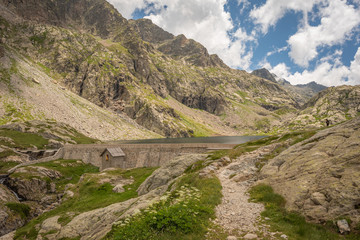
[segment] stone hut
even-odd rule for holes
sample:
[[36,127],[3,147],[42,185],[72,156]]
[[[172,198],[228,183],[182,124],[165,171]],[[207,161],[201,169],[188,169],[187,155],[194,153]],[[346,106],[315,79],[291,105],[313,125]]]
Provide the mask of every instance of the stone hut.
[[102,153],[100,156],[101,158],[101,169],[104,169],[112,167],[118,168],[122,168],[124,165],[125,158],[125,154],[121,148],[119,147],[114,147],[112,148],[106,148]]

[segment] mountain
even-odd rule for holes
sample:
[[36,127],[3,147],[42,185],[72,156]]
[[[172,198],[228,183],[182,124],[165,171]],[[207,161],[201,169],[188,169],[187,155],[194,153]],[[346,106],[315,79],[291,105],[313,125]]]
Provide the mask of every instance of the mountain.
[[[113,6],[104,0],[56,1],[47,0],[43,1],[9,1],[1,0],[1,35],[6,60],[27,59],[31,67],[42,73],[66,89],[109,111],[129,118],[151,131],[167,137],[181,137],[218,135],[235,135],[266,132],[281,121],[283,115],[276,112],[284,109],[294,111],[300,106],[289,93],[278,84],[240,70],[231,69],[224,64],[218,56],[209,54],[201,44],[182,35],[174,36],[158,27],[149,20],[127,20],[121,16]],[[30,78],[37,78],[31,71],[24,74]]]
[[254,70],[254,71],[250,73],[259,77],[267,79],[273,82],[277,83],[276,75],[275,75],[271,73],[265,68],[261,68],[261,69]]
[[289,82],[286,80],[282,78],[280,78],[274,74],[269,72],[267,69],[263,68],[262,69],[258,69],[253,71],[251,74],[267,79],[271,81],[279,84],[288,91],[291,96],[301,105],[305,104],[312,97],[317,93],[325,89],[326,89],[326,87],[313,81],[309,83],[305,84],[301,84],[293,85]]

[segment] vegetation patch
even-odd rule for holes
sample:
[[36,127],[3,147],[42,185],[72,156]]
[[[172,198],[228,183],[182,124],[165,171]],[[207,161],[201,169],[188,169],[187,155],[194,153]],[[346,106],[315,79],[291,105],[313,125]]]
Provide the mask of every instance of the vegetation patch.
[[10,147],[14,147],[24,149],[30,148],[35,146],[39,149],[43,149],[48,144],[48,140],[36,134],[30,133],[24,133],[19,131],[8,129],[0,129],[0,136],[4,137],[9,138],[13,141],[9,142],[2,139],[0,139],[0,144],[3,145]]
[[185,175],[178,183],[179,187],[175,190],[164,195],[159,202],[154,204],[133,217],[127,218],[115,223],[111,232],[104,239],[124,239],[128,240],[155,239],[205,239],[206,232],[211,223],[209,219],[215,217],[214,207],[221,202],[221,184],[217,178],[200,178],[196,172]]
[[30,214],[30,207],[28,205],[21,203],[13,202],[9,202],[5,204],[6,207],[20,215],[22,219],[26,219]]
[[57,190],[60,191],[64,190],[65,185],[70,183],[72,184],[76,184],[79,180],[82,175],[86,173],[95,173],[99,172],[99,171],[98,167],[96,167],[90,164],[84,164],[82,161],[78,160],[65,160],[59,159],[61,160],[57,160],[43,163],[34,164],[33,166],[39,166],[54,170],[55,170],[61,173],[63,177],[60,179],[54,179],[53,181],[56,185],[57,186]]
[[325,226],[306,222],[305,218],[296,212],[290,212],[285,209],[285,201],[283,197],[278,194],[274,193],[273,189],[269,186],[264,184],[260,184],[251,188],[249,192],[250,194],[251,201],[263,203],[265,206],[265,210],[261,214],[264,218],[266,217],[270,219],[265,222],[270,225],[271,232],[281,232],[287,235],[289,239],[301,240],[305,240],[309,239],[314,240],[324,240],[347,239],[359,239],[359,235],[354,235],[354,234],[343,236],[338,234],[332,229]]
[[[124,170],[119,169],[105,172],[108,174],[125,178],[132,178],[134,183],[124,186],[125,192],[119,193],[112,192],[113,187],[111,184],[107,183],[102,184],[97,181],[105,177],[96,173],[86,173],[78,184],[72,188],[69,189],[74,192],[74,197],[65,201],[58,207],[51,211],[47,212],[32,220],[26,225],[16,230],[15,239],[24,239],[35,240],[37,236],[38,232],[36,225],[41,224],[44,220],[54,216],[60,216],[59,221],[63,224],[70,222],[73,217],[83,212],[105,207],[111,204],[124,201],[138,196],[136,190],[145,179],[151,175],[151,173],[157,168],[136,168],[138,169]],[[61,170],[64,166],[51,168],[60,171],[66,177],[74,166],[68,165],[66,170]],[[52,167],[44,163],[37,165],[50,167]],[[68,164],[74,162],[69,160]],[[57,161],[61,164],[64,161]],[[59,164],[54,161],[53,164]],[[75,213],[70,215],[67,213]]]

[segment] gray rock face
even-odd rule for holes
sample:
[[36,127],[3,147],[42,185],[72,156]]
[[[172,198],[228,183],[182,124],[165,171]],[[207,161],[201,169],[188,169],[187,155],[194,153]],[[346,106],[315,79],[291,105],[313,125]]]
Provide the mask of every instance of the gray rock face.
[[137,191],[139,195],[143,195],[161,186],[167,185],[173,180],[177,177],[181,175],[186,169],[188,167],[198,161],[205,159],[207,155],[201,154],[195,154],[191,155],[188,155],[176,157],[164,166],[154,171],[152,175],[145,180],[139,187]]
[[268,162],[261,170],[260,177],[265,182],[271,185],[276,192],[284,196],[287,202],[287,209],[298,211],[302,213],[310,220],[321,222],[328,220],[332,220],[341,215],[345,215],[349,217],[355,225],[360,221],[360,212],[358,211],[360,195],[359,189],[360,183],[360,116],[350,121],[321,131],[308,140],[299,143],[289,148],[273,159]]
[[0,236],[1,236],[10,232],[23,225],[25,221],[18,215],[13,213],[9,208],[5,206],[6,201],[7,202],[19,202],[13,193],[4,186],[4,185],[0,184]]

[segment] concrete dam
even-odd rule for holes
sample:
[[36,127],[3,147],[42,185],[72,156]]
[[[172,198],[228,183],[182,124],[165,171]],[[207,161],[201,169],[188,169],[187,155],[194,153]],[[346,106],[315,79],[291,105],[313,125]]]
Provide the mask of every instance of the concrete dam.
[[[61,159],[59,158],[68,159],[80,159],[86,163],[92,164],[100,168],[101,170],[110,167],[123,168],[123,169],[139,167],[157,167],[163,165],[175,157],[180,155],[198,153],[204,153],[212,150],[227,149],[233,148],[236,144],[200,143],[186,143],[182,144],[102,144],[70,145],[66,145],[52,158]],[[124,154],[123,157],[106,159],[108,157],[103,154],[107,149],[113,149],[116,148],[121,148]]]

